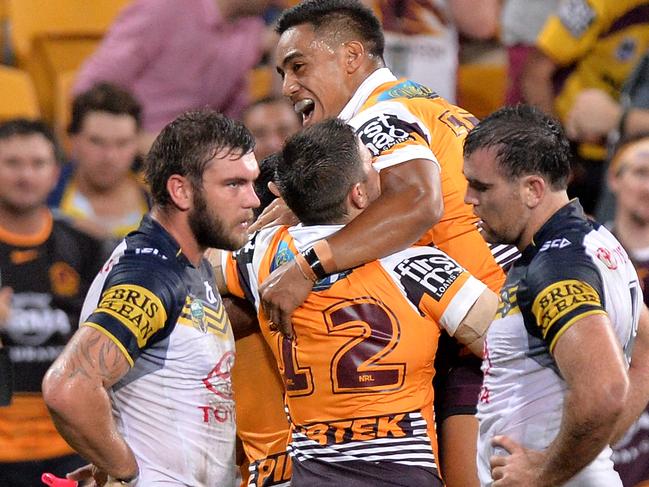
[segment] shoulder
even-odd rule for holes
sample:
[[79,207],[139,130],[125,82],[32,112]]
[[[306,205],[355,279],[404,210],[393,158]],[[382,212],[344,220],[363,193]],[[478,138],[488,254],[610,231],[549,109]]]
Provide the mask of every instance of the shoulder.
[[454,283],[464,270],[456,261],[440,250],[434,247],[422,246],[407,249],[394,254],[379,261],[384,269],[386,269],[392,278],[399,283],[413,302],[418,302],[423,294],[430,294],[439,300],[450,286]]
[[531,261],[526,273],[525,282],[531,290],[539,291],[550,284],[567,280],[583,281],[601,290],[601,278],[597,266],[594,262],[592,252],[588,247],[587,240],[595,230],[590,222],[583,220],[577,220],[552,233],[542,242],[537,242],[538,251]]
[[111,256],[112,264],[106,280],[106,286],[117,284],[134,284],[148,289],[155,293],[175,289],[186,288],[182,285],[184,278],[184,267],[175,255],[168,255],[156,244],[155,240],[136,232],[126,237]]

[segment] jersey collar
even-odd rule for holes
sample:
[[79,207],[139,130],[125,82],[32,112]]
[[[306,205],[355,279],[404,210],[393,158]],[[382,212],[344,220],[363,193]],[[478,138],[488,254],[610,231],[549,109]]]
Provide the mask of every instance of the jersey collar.
[[531,259],[536,253],[538,249],[538,245],[543,243],[557,233],[558,230],[565,229],[565,221],[574,219],[585,220],[586,217],[582,207],[577,198],[575,198],[555,212],[542,226],[535,234],[533,238],[532,243],[527,246],[522,253],[523,261]]
[[191,265],[191,263],[182,252],[180,245],[165,228],[148,214],[146,214],[142,220],[139,229],[136,231],[148,236],[153,241],[161,243],[159,250],[164,253],[165,256],[172,257],[185,261]]
[[367,77],[356,90],[352,97],[339,114],[338,118],[346,122],[352,119],[361,109],[364,104],[371,95],[380,85],[397,80],[393,73],[387,68],[379,68]]

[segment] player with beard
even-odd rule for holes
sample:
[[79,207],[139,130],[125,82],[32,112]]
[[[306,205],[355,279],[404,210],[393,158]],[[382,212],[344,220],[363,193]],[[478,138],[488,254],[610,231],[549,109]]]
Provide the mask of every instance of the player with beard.
[[259,171],[253,152],[254,140],[245,126],[209,110],[186,113],[167,126],[157,138],[145,162],[145,174],[151,189],[154,206],[137,229],[123,240],[93,282],[82,311],[79,330],[47,374],[42,385],[45,401],[62,436],[92,464],[68,476],[78,480],[94,477],[98,485],[124,485],[231,486],[235,484],[235,423],[230,370],[234,360],[234,343],[230,324],[215,284],[212,270],[203,253],[209,247],[234,250],[246,243],[248,227],[259,201],[252,188]]
[[609,444],[639,416],[649,399],[649,314],[644,305],[636,271],[618,240],[602,225],[587,218],[577,199],[569,200],[566,189],[570,172],[569,143],[559,123],[532,107],[521,105],[498,110],[482,121],[466,138],[464,172],[469,183],[465,199],[482,219],[487,241],[515,244],[523,255],[510,270],[500,295],[501,303],[486,336],[483,363],[484,380],[479,402],[478,469],[482,486],[504,487],[527,486],[613,487],[622,485],[612,466]]

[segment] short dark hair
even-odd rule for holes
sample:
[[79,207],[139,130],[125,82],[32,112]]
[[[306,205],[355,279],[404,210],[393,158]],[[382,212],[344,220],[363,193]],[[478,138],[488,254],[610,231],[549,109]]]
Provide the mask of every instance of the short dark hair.
[[208,163],[222,150],[227,150],[229,155],[244,155],[253,151],[255,139],[244,125],[210,109],[201,110],[186,112],[167,125],[156,138],[145,160],[145,177],[149,185],[154,204],[164,208],[172,202],[166,187],[169,177],[175,174],[187,177],[195,188],[202,188],[203,174]]
[[548,181],[554,190],[566,189],[570,172],[570,144],[560,123],[555,119],[546,115],[538,109],[528,105],[518,105],[503,108],[489,115],[470,131],[464,142],[464,156],[468,157],[479,149],[495,148],[497,150],[498,166],[508,178],[514,179],[524,175],[534,174],[539,175]]
[[87,115],[92,112],[106,112],[115,115],[126,115],[130,116],[135,120],[138,130],[141,124],[141,106],[132,94],[126,90],[109,83],[102,82],[95,85],[88,90],[76,96],[73,101],[72,106],[71,120],[68,129],[68,133],[73,134],[77,134],[81,132],[84,120]]
[[363,170],[359,149],[359,143],[352,128],[338,119],[328,119],[312,126],[294,135],[286,142],[276,172],[276,183],[286,203],[304,225],[309,225],[338,223],[346,214],[346,198],[352,186],[358,182],[365,181],[367,176]]
[[260,201],[260,206],[252,210],[256,217],[259,216],[263,211],[276,197],[270,190],[268,187],[268,183],[275,180],[275,173],[276,169],[281,162],[281,152],[271,154],[262,160],[259,164],[260,173],[255,182],[254,186],[255,192]]
[[369,53],[376,56],[382,60],[385,42],[380,22],[370,9],[357,0],[306,0],[284,11],[277,22],[276,31],[280,35],[290,28],[304,24],[311,24],[317,33],[325,28],[336,33],[345,32],[361,39]]
[[22,118],[14,118],[0,122],[0,140],[5,140],[17,136],[41,135],[52,144],[55,158],[57,163],[60,164],[64,161],[64,157],[53,130],[42,120]]

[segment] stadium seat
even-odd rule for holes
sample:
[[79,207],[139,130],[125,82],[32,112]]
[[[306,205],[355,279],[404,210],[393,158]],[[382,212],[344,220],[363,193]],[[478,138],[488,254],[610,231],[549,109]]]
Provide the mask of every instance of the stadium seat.
[[469,63],[461,64],[458,70],[458,104],[481,119],[504,105],[507,79],[505,63]]
[[18,66],[28,71],[33,78],[43,117],[52,122],[54,115],[54,98],[57,73],[78,68],[85,58],[92,53],[119,11],[129,0],[36,0],[4,0],[7,4],[7,13],[10,25],[10,36]]
[[248,85],[250,101],[253,102],[271,95],[273,86],[273,80],[274,68],[265,63],[252,69],[248,75]]
[[77,69],[57,73],[55,84],[54,113],[54,128],[61,144],[66,153],[70,154],[70,145],[67,130],[70,121],[72,97],[71,94],[74,81],[76,76]]
[[4,66],[0,66],[0,119],[5,120],[10,118],[19,117],[36,118],[40,116],[39,107],[33,83],[28,74],[22,70],[15,68]]

